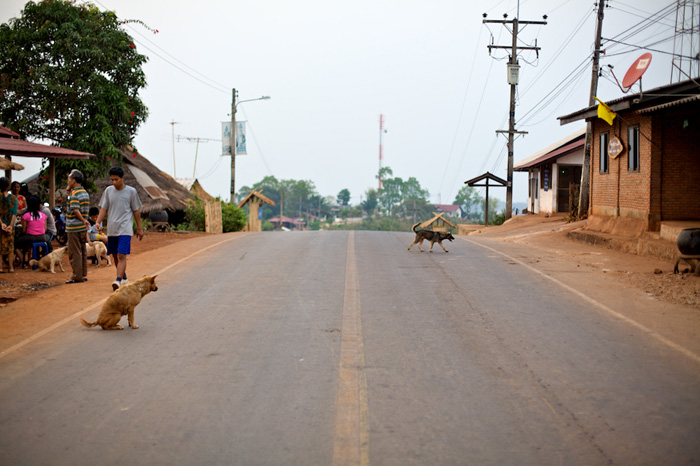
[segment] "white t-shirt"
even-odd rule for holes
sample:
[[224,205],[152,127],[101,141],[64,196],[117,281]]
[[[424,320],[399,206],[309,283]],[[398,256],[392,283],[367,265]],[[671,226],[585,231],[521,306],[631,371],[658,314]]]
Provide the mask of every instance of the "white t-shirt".
[[136,190],[132,187],[126,185],[121,190],[117,190],[114,186],[108,186],[105,190],[100,201],[100,208],[107,210],[107,232],[108,236],[133,236],[133,212],[142,208],[142,204]]

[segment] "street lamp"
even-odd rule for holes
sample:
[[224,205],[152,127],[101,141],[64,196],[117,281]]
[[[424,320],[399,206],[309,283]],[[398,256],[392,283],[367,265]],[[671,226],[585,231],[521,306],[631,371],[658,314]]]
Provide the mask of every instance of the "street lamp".
[[243,100],[236,103],[237,92],[234,87],[232,94],[232,106],[231,119],[232,123],[231,128],[231,173],[230,202],[235,202],[235,165],[236,139],[235,141],[236,133],[236,118],[235,116],[237,107],[240,103],[259,100],[269,100],[271,96],[262,96],[258,98]]

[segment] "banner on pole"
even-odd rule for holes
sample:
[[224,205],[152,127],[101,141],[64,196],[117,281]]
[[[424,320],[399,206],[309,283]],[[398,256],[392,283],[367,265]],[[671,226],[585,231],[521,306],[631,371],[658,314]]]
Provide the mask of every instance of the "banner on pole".
[[236,155],[247,155],[246,144],[246,121],[236,121],[235,145]]
[[[235,155],[247,155],[246,138],[246,130],[245,121],[236,121],[235,146]],[[222,155],[231,155],[231,121],[227,122],[222,122]]]
[[227,122],[221,122],[222,140],[222,156],[231,155],[231,121]]

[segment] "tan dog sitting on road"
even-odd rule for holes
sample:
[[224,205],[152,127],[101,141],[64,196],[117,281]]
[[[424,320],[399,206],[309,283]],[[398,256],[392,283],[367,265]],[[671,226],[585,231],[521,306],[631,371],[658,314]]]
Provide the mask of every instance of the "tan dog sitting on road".
[[65,271],[62,265],[62,260],[65,255],[67,251],[67,247],[61,247],[63,248],[54,249],[50,254],[46,255],[38,260],[39,261],[33,259],[28,262],[29,266],[38,266],[38,270],[43,271],[49,271],[55,274],[54,266],[58,264],[62,272],[66,272]]
[[144,296],[152,291],[154,292],[158,290],[155,281],[156,276],[147,276],[136,281],[118,288],[104,303],[96,321],[91,323],[86,321],[81,317],[81,323],[87,327],[91,327],[99,325],[106,330],[120,330],[124,328],[118,323],[123,315],[128,315],[128,325],[135,330],[139,327],[134,322],[134,312],[135,308],[141,301]]
[[106,265],[111,266],[111,260],[107,252],[107,248],[105,244],[101,241],[95,241],[91,244],[86,242],[86,255],[88,258],[93,256],[97,258],[97,266],[100,267],[100,259],[105,258],[109,264]]

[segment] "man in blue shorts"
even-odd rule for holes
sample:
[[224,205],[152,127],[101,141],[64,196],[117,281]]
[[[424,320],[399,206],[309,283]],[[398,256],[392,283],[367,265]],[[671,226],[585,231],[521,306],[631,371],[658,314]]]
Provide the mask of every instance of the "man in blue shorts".
[[107,231],[108,239],[107,246],[108,254],[112,256],[117,272],[117,278],[112,284],[113,291],[122,286],[128,283],[126,273],[127,257],[130,253],[131,239],[133,235],[133,219],[137,223],[136,236],[141,240],[143,236],[140,213],[142,206],[138,193],[134,188],[124,184],[124,170],[120,167],[112,167],[109,172],[112,185],[106,188],[99,203],[100,211],[96,220],[97,231],[102,231],[102,221],[107,215]]

